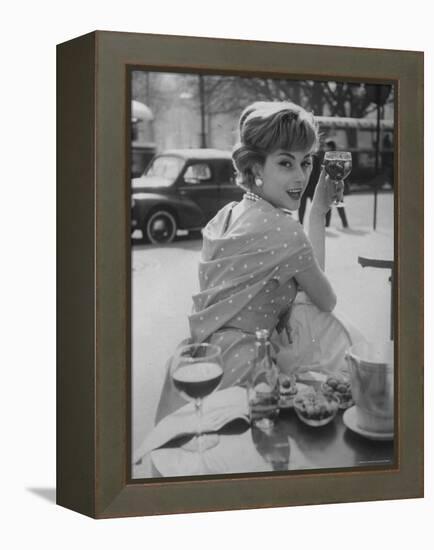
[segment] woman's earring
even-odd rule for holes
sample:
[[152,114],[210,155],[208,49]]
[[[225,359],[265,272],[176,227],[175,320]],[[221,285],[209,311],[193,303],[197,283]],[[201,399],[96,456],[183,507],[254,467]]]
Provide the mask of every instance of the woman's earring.
[[263,185],[263,181],[260,177],[256,176],[255,179],[255,184],[257,187],[261,187]]

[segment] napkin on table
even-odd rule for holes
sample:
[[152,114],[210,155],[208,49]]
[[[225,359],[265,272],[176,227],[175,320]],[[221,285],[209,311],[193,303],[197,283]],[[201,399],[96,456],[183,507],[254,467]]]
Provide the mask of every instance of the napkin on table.
[[[209,432],[217,431],[230,422],[238,418],[242,418],[249,422],[249,413],[246,388],[235,386],[215,392],[203,400],[202,432]],[[198,426],[198,416],[192,401],[161,420],[148,435],[140,447],[134,452],[133,463],[136,464],[141,461],[142,457],[151,451],[160,447],[176,437],[196,433]]]

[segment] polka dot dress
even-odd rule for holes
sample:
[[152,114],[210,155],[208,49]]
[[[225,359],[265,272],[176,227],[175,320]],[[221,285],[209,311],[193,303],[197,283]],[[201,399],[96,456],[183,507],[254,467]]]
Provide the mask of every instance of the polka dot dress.
[[261,200],[256,202],[248,201],[247,210],[229,225],[232,207],[237,203],[232,203],[223,208],[205,228],[203,234],[203,246],[199,268],[200,292],[193,297],[193,312],[189,318],[191,334],[194,341],[206,341],[218,344],[222,350],[225,371],[221,387],[242,383],[248,378],[255,352],[255,330],[265,328],[272,332],[282,317],[287,313],[297,293],[295,275],[312,267],[315,262],[311,244],[300,224],[265,201]]

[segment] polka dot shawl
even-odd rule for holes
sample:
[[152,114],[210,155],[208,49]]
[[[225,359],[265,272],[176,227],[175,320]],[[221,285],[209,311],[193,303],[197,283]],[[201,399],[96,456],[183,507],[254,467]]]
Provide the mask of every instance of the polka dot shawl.
[[[200,291],[193,298],[193,311],[189,318],[191,334],[195,341],[204,341],[217,331],[234,320],[239,321],[238,316],[249,316],[249,304],[253,303],[260,293],[270,292],[270,300],[274,287],[288,284],[297,274],[314,266],[315,260],[311,244],[301,225],[290,216],[261,199],[260,201],[248,203],[246,210],[226,230],[234,203],[227,204],[209,223],[203,231],[203,246],[199,268]],[[257,323],[257,310],[252,316],[252,333]],[[249,319],[244,317],[245,326],[249,327]]]

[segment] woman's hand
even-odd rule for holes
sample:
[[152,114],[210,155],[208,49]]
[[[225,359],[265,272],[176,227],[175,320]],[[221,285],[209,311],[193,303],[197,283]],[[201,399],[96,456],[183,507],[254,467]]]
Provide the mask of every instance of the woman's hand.
[[323,167],[315,191],[312,203],[312,209],[314,209],[322,214],[326,214],[329,210],[334,200],[342,196],[344,186],[343,181],[338,183],[334,181],[328,176]]

